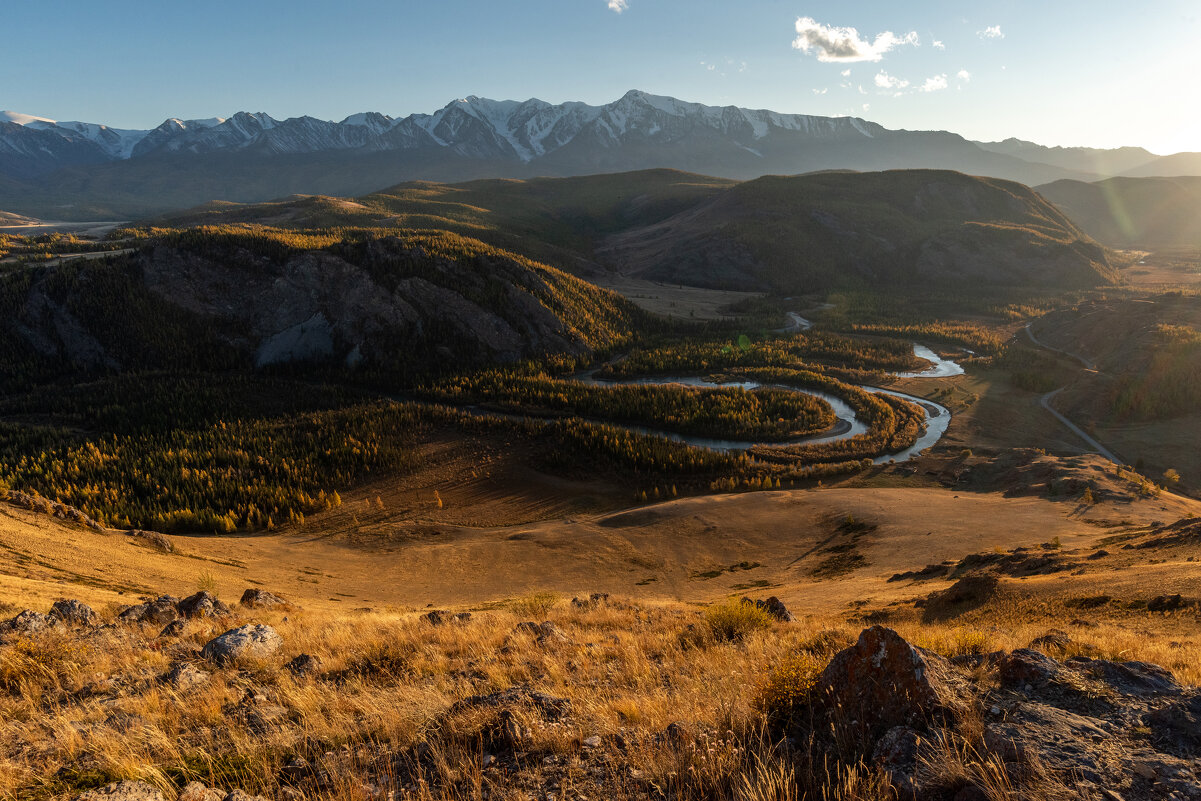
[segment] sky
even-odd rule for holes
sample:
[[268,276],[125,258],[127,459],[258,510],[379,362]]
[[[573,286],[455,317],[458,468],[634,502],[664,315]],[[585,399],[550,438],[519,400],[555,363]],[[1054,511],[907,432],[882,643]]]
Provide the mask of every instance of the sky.
[[1149,0],[1133,5],[1081,0],[1012,0],[1005,2],[750,0],[377,0],[208,0],[200,4],[153,0],[11,0],[0,21],[0,109],[127,128],[152,128],[168,117],[203,118],[259,110],[279,119],[306,114],[335,121],[364,110],[397,115],[433,111],[464,96],[607,104],[633,88],[696,102],[827,116],[855,115],[892,128],[953,131],[983,142],[1015,137],[1049,145],[1107,147],[1137,144],[1158,153],[1201,150],[1201,5],[1194,0]]

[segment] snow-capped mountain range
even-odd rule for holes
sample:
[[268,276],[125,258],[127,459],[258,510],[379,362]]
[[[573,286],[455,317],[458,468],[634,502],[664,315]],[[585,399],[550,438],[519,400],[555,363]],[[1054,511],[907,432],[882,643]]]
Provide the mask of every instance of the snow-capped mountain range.
[[378,112],[357,113],[337,123],[307,116],[277,120],[264,113],[239,112],[227,118],[167,120],[153,130],[126,130],[95,123],[57,121],[15,112],[0,112],[0,209],[35,214],[81,215],[107,213],[131,216],[215,200],[256,201],[291,193],[360,194],[411,179],[456,180],[491,177],[559,176],[667,167],[732,178],[833,169],[944,168],[1037,184],[1061,178],[1094,179],[1102,174],[1080,170],[1092,151],[1072,150],[1070,166],[1057,150],[1027,143],[982,145],[948,132],[894,131],[860,118],[808,116],[726,106],[713,107],[633,90],[610,104],[594,106],[579,102],[497,101],[472,96],[454,101],[435,112],[395,118]]
[[25,159],[24,175],[48,173],[65,163],[94,163],[177,153],[201,154],[216,151],[258,150],[278,155],[350,150],[383,151],[437,147],[471,158],[509,158],[525,164],[560,149],[582,135],[599,147],[612,146],[632,137],[674,140],[700,127],[733,138],[753,152],[753,144],[775,132],[800,132],[816,138],[871,137],[883,128],[859,119],[815,117],[729,107],[712,107],[634,91],[603,107],[571,102],[555,105],[539,100],[497,101],[472,96],[456,100],[434,113],[395,118],[376,112],[358,113],[336,123],[307,116],[277,120],[264,113],[239,112],[230,117],[193,120],[170,118],[153,130],[116,129],[98,123],[62,122],[10,111],[0,112],[0,158]]

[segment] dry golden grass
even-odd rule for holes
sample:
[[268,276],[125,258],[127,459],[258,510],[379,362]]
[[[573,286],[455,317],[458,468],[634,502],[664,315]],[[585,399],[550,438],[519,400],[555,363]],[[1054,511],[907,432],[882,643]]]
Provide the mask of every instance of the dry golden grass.
[[[305,792],[328,800],[369,798],[368,784],[394,791],[402,799],[517,798],[531,788],[555,786],[591,797],[650,797],[659,791],[679,799],[793,799],[807,786],[829,799],[875,799],[881,779],[866,767],[806,764],[777,750],[767,722],[779,705],[803,703],[807,686],[836,650],[850,643],[862,626],[835,616],[811,616],[786,625],[749,618],[724,603],[705,609],[670,603],[605,602],[583,609],[549,595],[531,595],[475,612],[469,621],[431,625],[416,611],[349,613],[308,610],[238,612],[238,620],[192,621],[183,639],[158,639],[156,628],[112,627],[88,632],[53,630],[0,646],[0,798],[59,797],[121,778],[142,778],[172,793],[189,780],[278,796],[282,769],[297,755],[328,773],[326,782]],[[948,623],[924,624],[915,616],[890,623],[914,643],[949,656],[1023,647],[1067,612],[1044,603],[1003,599]],[[1188,684],[1201,681],[1196,649],[1169,646],[1172,630],[1188,631],[1190,618],[1155,616],[1164,636],[1145,637],[1132,619],[1101,620],[1094,628],[1073,628],[1069,652],[1160,663]],[[197,659],[195,648],[242,620],[269,623],[284,637],[285,648],[269,659],[221,669]],[[557,722],[528,707],[454,706],[464,698],[521,686],[572,702],[570,714]],[[985,786],[990,797],[1005,798],[1008,788],[989,785],[994,768],[962,742],[940,759],[940,771]],[[210,682],[180,691],[158,678],[179,659],[213,672]],[[568,639],[539,642],[516,625],[546,615]],[[484,766],[485,755],[503,747],[508,742],[523,756],[520,770]],[[322,660],[317,674],[296,678],[282,666],[301,652]],[[601,747],[582,745],[592,736],[602,737]]]

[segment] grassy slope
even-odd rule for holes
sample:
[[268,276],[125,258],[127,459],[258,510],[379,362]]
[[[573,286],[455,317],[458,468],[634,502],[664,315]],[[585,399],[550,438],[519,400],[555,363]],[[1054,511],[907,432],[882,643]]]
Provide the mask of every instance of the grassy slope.
[[[160,555],[116,533],[96,533],[0,504],[0,545],[13,557],[0,572],[0,618],[71,596],[94,605],[106,620],[141,594],[189,594],[202,585],[231,602],[249,585],[279,592],[303,608],[235,611],[233,620],[189,622],[182,637],[158,637],[158,625],[87,636],[57,631],[0,648],[0,793],[40,798],[136,776],[169,789],[191,779],[275,795],[291,756],[299,754],[331,773],[322,798],[361,799],[360,780],[400,777],[399,798],[475,799],[479,781],[500,799],[565,780],[589,797],[654,797],[650,786],[671,787],[675,798],[778,798],[762,769],[785,766],[758,737],[773,670],[800,652],[818,668],[855,637],[867,613],[879,613],[912,642],[948,655],[1018,648],[1066,620],[1083,618],[1098,625],[1073,631],[1069,653],[1163,664],[1188,684],[1201,680],[1201,666],[1190,647],[1196,632],[1190,612],[1155,616],[1129,602],[1184,589],[1196,580],[1195,544],[1090,560],[1086,558],[1109,535],[1125,536],[1150,516],[1195,514],[1196,505],[1170,497],[1095,506],[1084,523],[1071,504],[944,491],[855,489],[763,494],[676,501],[622,516],[486,532],[463,532],[441,526],[392,548],[354,546],[319,530],[265,538],[173,539],[180,552]],[[885,582],[893,571],[1026,544],[1056,535],[1079,570],[1001,581],[999,594],[945,619],[928,620],[912,602],[949,585],[946,580]],[[529,718],[521,765],[481,771],[481,742],[492,743],[505,719],[488,710],[447,712],[461,698],[520,685],[572,701],[566,725],[547,727]],[[285,637],[279,654],[221,669],[200,661],[213,680],[186,692],[155,681],[175,660],[194,661],[193,649],[227,628],[244,622],[269,623]],[[688,601],[713,601],[760,574],[780,583],[749,592],[782,596],[800,619],[791,625],[698,609]],[[842,576],[810,576],[812,564],[795,558],[854,529],[866,532],[858,544],[870,562]],[[418,617],[428,602],[475,612],[471,622],[433,628]],[[815,777],[839,801],[879,798],[861,779],[857,790],[844,777]],[[691,764],[657,734],[677,720],[700,749]],[[672,565],[673,558],[726,566],[758,557],[764,564],[697,577]],[[514,627],[530,619],[552,621],[568,639],[537,644]],[[624,588],[623,597],[591,609],[567,605],[567,595]],[[322,660],[316,675],[294,678],[281,665],[302,652]],[[633,583],[662,558],[677,582]],[[424,753],[431,789],[410,781],[410,759]],[[1105,592],[1117,600],[1089,610],[1071,606],[1071,601]],[[730,627],[744,636],[729,643],[716,635]],[[622,575],[621,548],[637,563]],[[599,747],[581,744],[595,734],[606,738]],[[756,796],[736,792],[744,780]]]
[[[876,173],[822,173],[793,177],[766,177],[741,184],[706,204],[654,226],[625,232],[610,239],[608,257],[628,270],[668,280],[682,280],[698,273],[713,286],[728,286],[733,279],[789,293],[845,283],[888,283],[932,279],[950,283],[1093,285],[1114,280],[1105,251],[1079,232],[1063,214],[1023,185],[938,171],[911,170]],[[1014,265],[1018,255],[1030,263],[1024,267]]]

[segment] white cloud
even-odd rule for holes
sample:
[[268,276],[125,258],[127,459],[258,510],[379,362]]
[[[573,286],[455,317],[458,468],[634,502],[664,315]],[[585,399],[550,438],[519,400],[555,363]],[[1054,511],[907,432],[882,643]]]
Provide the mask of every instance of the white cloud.
[[958,80],[964,83],[970,82],[972,77],[970,72],[965,69],[961,69],[957,74]]
[[607,5],[609,9],[619,14],[628,9],[628,0],[608,0]]
[[1005,34],[1002,31],[1000,25],[988,26],[984,30],[976,32],[978,36],[983,39],[1001,39],[1005,38]]
[[946,48],[945,44],[939,40],[933,40],[932,45],[935,49],[940,50],[945,50]]
[[[919,45],[919,36],[913,31],[899,36],[890,31],[881,32],[871,42],[861,37],[856,28],[826,26],[809,17],[797,18],[795,27],[798,35],[792,44],[793,48],[800,50],[807,54],[815,54],[818,60],[824,62],[841,62],[880,61],[887,52],[901,45]],[[625,0],[611,0],[611,2],[625,2]]]
[[903,89],[909,85],[909,81],[891,76],[884,71],[880,71],[874,78],[875,85],[879,88],[884,89],[896,90]]
[[813,95],[824,95],[828,93],[828,88],[824,88],[820,89],[812,89]]
[[840,72],[841,76],[845,77],[849,77],[851,74],[851,69],[847,69]]
[[924,92],[934,92],[944,90],[948,87],[947,75],[943,74],[934,76],[927,78],[923,85],[919,87],[919,91]]

